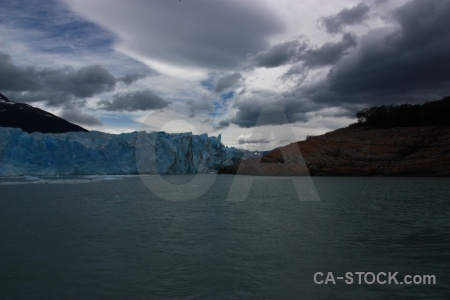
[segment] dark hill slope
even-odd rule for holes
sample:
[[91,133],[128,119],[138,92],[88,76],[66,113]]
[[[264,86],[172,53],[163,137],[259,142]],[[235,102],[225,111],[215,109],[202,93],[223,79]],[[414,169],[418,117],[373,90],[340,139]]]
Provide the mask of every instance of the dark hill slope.
[[219,174],[268,175],[308,175],[341,176],[450,176],[450,97],[445,97],[439,100],[431,101],[420,104],[383,105],[364,109],[356,114],[359,122],[346,128],[340,129],[277,149],[259,159],[244,161],[239,165],[228,166],[219,170]]
[[[266,175],[303,175],[328,176],[450,176],[450,126],[437,126],[403,127],[384,129],[359,126],[351,126],[330,132],[320,136],[311,137],[304,141],[297,142],[275,150],[258,160],[243,161],[240,165],[227,166],[219,170],[219,174]],[[297,150],[301,149],[301,156]]]
[[29,133],[35,132],[50,133],[60,133],[78,131],[88,132],[89,131],[75,124],[69,122],[46,111],[34,107],[27,104],[18,103],[8,100],[5,96],[0,93],[0,127],[8,127],[19,128]]

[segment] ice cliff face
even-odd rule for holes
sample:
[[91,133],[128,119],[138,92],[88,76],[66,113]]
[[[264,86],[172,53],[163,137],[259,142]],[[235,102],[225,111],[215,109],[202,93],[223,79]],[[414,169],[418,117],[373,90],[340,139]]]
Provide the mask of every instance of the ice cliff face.
[[65,175],[114,174],[136,174],[140,173],[153,174],[190,174],[211,172],[227,165],[235,163],[238,158],[242,156],[242,151],[237,149],[224,146],[221,142],[220,137],[209,137],[205,134],[201,135],[194,135],[190,133],[170,134],[163,132],[136,132],[117,135],[98,132],[73,132],[58,134],[27,133],[17,128],[0,128],[0,176],[33,175]]

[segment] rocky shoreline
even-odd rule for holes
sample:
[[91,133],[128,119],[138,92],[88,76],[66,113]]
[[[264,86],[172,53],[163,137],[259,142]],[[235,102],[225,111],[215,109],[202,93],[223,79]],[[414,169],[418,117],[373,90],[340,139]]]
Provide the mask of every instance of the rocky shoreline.
[[352,125],[318,136],[310,137],[303,141],[293,143],[275,150],[259,159],[247,160],[235,165],[227,166],[219,170],[218,174],[231,174],[267,176],[299,176],[303,175],[322,176],[450,176],[450,126],[440,126],[402,127],[384,129],[374,128],[358,125]]

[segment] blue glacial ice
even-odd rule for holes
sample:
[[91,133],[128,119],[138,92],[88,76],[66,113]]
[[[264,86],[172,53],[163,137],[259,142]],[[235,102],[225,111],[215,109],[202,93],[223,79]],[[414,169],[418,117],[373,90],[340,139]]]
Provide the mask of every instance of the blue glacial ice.
[[221,137],[208,136],[207,134],[197,135],[190,133],[171,134],[163,132],[141,132],[125,133],[117,135],[93,131],[89,132],[73,132],[58,134],[27,133],[17,128],[0,128],[0,176],[41,175],[49,176],[60,175],[88,175],[95,174],[99,175],[152,174],[185,174],[208,173],[230,164],[236,163],[243,154],[242,150],[224,146],[221,142]]

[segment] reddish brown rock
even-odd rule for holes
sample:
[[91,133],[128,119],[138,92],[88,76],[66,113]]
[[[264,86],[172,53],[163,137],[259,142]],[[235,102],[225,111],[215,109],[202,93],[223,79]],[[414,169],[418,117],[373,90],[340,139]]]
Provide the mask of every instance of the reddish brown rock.
[[379,129],[350,126],[319,136],[311,137],[306,140],[288,145],[263,156],[261,160],[253,160],[245,161],[238,165],[228,166],[220,170],[218,174],[269,175],[282,175],[286,176],[301,175],[329,176],[450,176],[450,126],[401,127],[388,129]]

